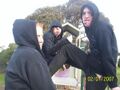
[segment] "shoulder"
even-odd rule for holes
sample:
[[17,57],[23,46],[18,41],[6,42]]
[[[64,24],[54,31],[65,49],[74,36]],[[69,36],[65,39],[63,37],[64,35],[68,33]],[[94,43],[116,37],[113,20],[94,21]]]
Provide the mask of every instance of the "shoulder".
[[35,68],[36,66],[37,65],[41,65],[39,64],[43,63],[41,64],[46,63],[43,57],[40,53],[40,52],[33,48],[28,47],[22,48],[24,47],[20,48],[22,47],[18,48],[15,52],[13,56],[13,58],[11,58],[11,62],[15,62],[13,63],[19,68],[24,67],[28,67],[32,65],[34,65]]
[[43,37],[44,38],[44,42],[50,40],[54,41],[54,37],[55,38],[53,34],[49,31],[45,33]]
[[42,62],[43,61],[44,62],[45,61],[44,58],[41,53],[37,50],[33,48],[28,47],[22,51],[20,57],[23,57],[23,60],[21,61],[26,60],[24,61],[28,63],[31,62]]
[[45,33],[44,36],[45,37],[49,37],[47,38],[54,37],[52,33],[52,32],[49,31]]
[[26,59],[30,57],[32,57],[38,53],[39,53],[36,49],[29,47],[25,47],[27,46],[23,47],[25,46],[21,47],[20,47],[15,51],[15,55],[19,58]]
[[26,64],[26,63],[30,61],[31,62],[35,59],[33,58],[38,56],[36,56],[37,54],[35,53],[39,53],[35,51],[38,51],[33,48],[21,46],[17,48],[13,54],[11,58],[9,64],[10,62],[10,66],[11,65],[15,64],[18,68],[19,65],[23,65],[22,66]]
[[109,34],[112,32],[113,32],[113,30],[112,25],[111,25],[108,23],[101,21],[98,23],[98,32],[104,34],[104,33]]

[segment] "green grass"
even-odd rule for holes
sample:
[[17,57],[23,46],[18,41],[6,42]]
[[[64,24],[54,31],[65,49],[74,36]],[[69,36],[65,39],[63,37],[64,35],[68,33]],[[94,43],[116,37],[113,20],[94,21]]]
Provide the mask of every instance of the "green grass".
[[2,73],[0,73],[0,86],[3,85],[4,85],[4,74]]
[[118,83],[120,86],[120,68],[117,68],[117,71]]

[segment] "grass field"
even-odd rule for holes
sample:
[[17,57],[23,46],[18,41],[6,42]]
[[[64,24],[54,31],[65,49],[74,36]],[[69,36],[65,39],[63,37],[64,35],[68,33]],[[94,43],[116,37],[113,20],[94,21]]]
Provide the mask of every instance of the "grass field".
[[4,74],[2,73],[0,73],[0,90],[4,90]]
[[0,85],[4,85],[4,74],[2,72],[0,75]]
[[120,68],[117,68],[117,71],[118,83],[120,87]]

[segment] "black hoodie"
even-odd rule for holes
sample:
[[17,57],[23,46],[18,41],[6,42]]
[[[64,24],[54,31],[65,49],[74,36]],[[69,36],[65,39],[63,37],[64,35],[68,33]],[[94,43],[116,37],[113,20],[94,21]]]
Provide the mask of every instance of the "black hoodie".
[[14,21],[13,28],[13,33],[15,41],[18,46],[18,47],[13,54],[9,62],[6,70],[5,83],[5,90],[55,90],[55,88],[50,76],[49,71],[47,64],[44,59],[42,55],[42,53],[39,47],[38,40],[37,42],[36,26],[36,22],[32,21],[33,20],[18,19]]
[[[95,4],[94,4],[90,2],[89,2],[85,4],[84,4],[81,9],[81,20],[82,18],[82,13],[85,7],[89,8],[90,9],[92,13],[93,19],[92,23],[90,27],[85,27],[85,30],[88,38],[90,42],[90,50],[91,50],[90,54],[98,58],[102,64],[101,68],[103,68],[103,73],[104,75],[109,77],[110,78],[114,78],[113,80],[108,82],[108,83],[111,88],[117,86],[116,68],[116,63],[118,52],[116,40],[116,38],[113,31],[112,26],[111,28],[110,24],[100,20],[99,17],[99,11]],[[89,63],[93,63],[93,66],[95,62],[91,62]]]
[[[44,35],[44,38],[43,51],[47,59],[48,65],[50,62],[56,54],[59,49],[64,45],[70,42],[66,39],[61,37],[63,36],[63,30],[61,24],[58,20],[53,20],[48,31],[48,33],[47,31]],[[56,27],[56,26],[61,28],[62,32],[61,33],[58,37],[54,37],[56,36],[53,34],[52,28],[55,27]]]

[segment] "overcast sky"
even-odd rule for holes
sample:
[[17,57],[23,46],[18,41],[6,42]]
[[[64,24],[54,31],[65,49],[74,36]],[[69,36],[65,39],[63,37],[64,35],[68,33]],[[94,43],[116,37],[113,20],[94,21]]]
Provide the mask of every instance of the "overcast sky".
[[[0,0],[0,46],[8,46],[8,44],[14,42],[12,34],[12,25],[15,19],[20,18],[24,18],[35,11],[37,9],[41,7],[50,6],[54,6],[66,3],[67,2],[69,1],[67,0]],[[120,13],[118,9],[120,8],[119,1],[120,0],[90,0],[92,1],[96,4],[101,12],[103,12],[104,15],[109,18],[111,23],[113,24],[115,33],[117,38],[119,50],[120,52],[120,34],[119,36],[120,32],[120,21],[119,23],[120,18],[118,17],[120,17]]]
[[20,18],[24,18],[32,13],[37,9],[41,7],[50,6],[54,6],[61,5],[67,2],[69,0],[0,0],[0,46],[8,46],[9,43],[14,42],[14,40],[12,34],[12,25],[15,19]]

